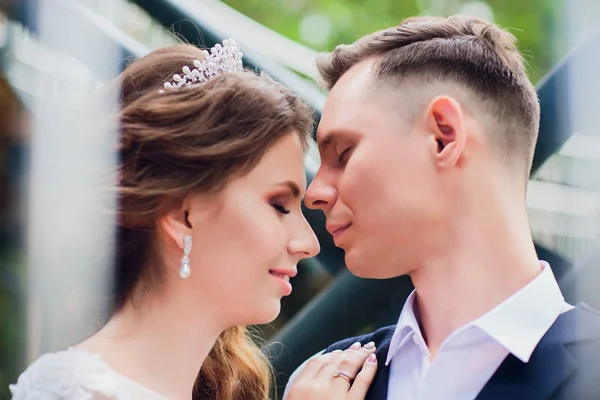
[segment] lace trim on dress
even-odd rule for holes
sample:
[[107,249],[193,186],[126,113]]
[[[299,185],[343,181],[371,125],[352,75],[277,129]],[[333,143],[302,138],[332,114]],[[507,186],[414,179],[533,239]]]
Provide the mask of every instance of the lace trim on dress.
[[13,400],[93,400],[98,394],[103,398],[119,400],[131,400],[132,398],[128,390],[122,387],[122,381],[119,376],[101,361],[100,355],[92,354],[84,349],[72,347],[67,350],[44,354],[33,363],[21,374],[16,384],[9,386]]

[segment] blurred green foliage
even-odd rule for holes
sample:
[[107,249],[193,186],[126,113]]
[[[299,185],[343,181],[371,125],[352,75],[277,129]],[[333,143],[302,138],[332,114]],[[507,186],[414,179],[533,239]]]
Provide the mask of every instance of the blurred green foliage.
[[[481,2],[461,0],[380,0],[374,1],[356,0],[223,0],[227,4],[260,23],[290,38],[320,51],[332,49],[336,44],[351,43],[364,34],[395,25],[407,17],[417,15],[451,15],[459,13],[469,2],[473,6],[481,8]],[[563,15],[567,2],[563,0],[487,0],[483,7],[487,4],[493,13],[493,21],[501,26],[510,30],[519,39],[519,47],[529,64],[530,79],[535,83],[562,57],[566,54],[568,47],[564,34],[565,26]],[[326,20],[321,26],[321,30],[330,32],[306,32],[306,19],[316,17],[321,21]],[[314,35],[327,37],[319,43],[306,38]]]

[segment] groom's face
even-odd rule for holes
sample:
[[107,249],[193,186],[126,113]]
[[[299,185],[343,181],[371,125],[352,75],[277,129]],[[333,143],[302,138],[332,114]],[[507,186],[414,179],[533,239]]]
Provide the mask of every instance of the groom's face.
[[433,159],[435,144],[418,120],[407,115],[406,106],[400,103],[396,88],[387,87],[375,79],[371,61],[367,60],[355,66],[343,75],[332,89],[326,102],[317,135],[321,161],[321,165],[305,196],[305,203],[310,208],[323,210],[326,216],[328,231],[332,234],[336,246],[344,249],[347,267],[357,276],[373,278],[385,278],[410,273],[415,263],[429,247],[434,235],[431,234],[440,220],[442,211],[437,173]]

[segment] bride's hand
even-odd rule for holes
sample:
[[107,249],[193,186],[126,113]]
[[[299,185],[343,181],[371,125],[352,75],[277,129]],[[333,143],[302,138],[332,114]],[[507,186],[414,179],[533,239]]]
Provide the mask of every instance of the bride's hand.
[[375,356],[375,347],[373,342],[361,347],[360,343],[356,343],[346,350],[329,353],[315,357],[308,361],[291,386],[286,400],[304,400],[308,399],[315,400],[363,400],[374,377],[377,369],[377,360]]

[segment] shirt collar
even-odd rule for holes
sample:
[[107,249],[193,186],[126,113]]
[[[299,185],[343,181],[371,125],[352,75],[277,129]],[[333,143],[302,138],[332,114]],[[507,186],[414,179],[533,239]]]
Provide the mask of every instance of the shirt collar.
[[541,273],[529,283],[506,300],[479,318],[471,323],[479,328],[508,350],[512,354],[523,362],[528,362],[536,346],[560,314],[574,307],[566,303],[550,267],[548,263],[541,261],[542,269]]
[[411,333],[418,332],[420,335],[420,328],[415,313],[414,306],[414,302],[416,298],[416,290],[413,291],[406,300],[402,310],[394,333],[391,340],[386,361],[386,367],[390,362],[393,357],[403,345]]
[[[512,354],[524,362],[528,362],[530,357],[538,343],[560,314],[574,307],[566,303],[550,267],[548,263],[540,261],[542,268],[541,273],[524,287],[487,313],[460,329],[461,331],[471,326],[476,326],[505,348]],[[393,357],[406,342],[408,337],[412,335],[422,336],[414,308],[414,303],[417,291],[413,291],[407,299],[401,313],[387,353],[386,366],[390,363]]]

